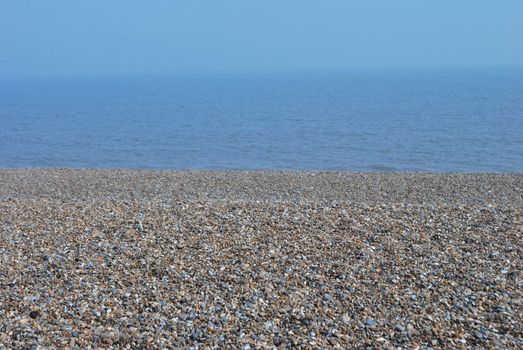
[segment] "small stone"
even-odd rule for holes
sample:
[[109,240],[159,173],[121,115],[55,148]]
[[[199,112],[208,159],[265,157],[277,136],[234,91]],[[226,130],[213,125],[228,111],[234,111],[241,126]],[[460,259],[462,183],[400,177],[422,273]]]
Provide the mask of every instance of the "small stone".
[[373,319],[367,319],[365,322],[365,324],[367,327],[371,327],[375,326],[377,322]]
[[190,338],[193,340],[197,340],[199,339],[201,335],[200,332],[196,331],[193,331],[191,334]]
[[489,255],[490,258],[494,258],[498,256],[499,254],[499,252],[495,251],[493,252]]
[[35,319],[39,317],[40,316],[40,312],[36,310],[32,311],[29,314],[29,316],[33,319]]
[[282,344],[282,340],[279,336],[275,336],[273,340],[273,342],[274,346],[278,347],[279,346]]
[[476,331],[475,334],[476,338],[481,339],[483,339],[485,336],[482,332],[478,331]]

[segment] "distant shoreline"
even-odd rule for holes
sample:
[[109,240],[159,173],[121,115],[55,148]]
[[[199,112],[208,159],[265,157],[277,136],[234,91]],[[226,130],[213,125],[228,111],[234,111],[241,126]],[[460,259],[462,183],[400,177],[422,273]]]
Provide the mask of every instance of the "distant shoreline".
[[37,198],[43,196],[65,199],[98,198],[109,198],[150,200],[193,199],[230,200],[300,201],[390,203],[481,205],[495,205],[523,207],[523,173],[457,173],[321,171],[317,172],[295,171],[246,171],[181,170],[101,169],[48,169],[0,169],[0,198]]

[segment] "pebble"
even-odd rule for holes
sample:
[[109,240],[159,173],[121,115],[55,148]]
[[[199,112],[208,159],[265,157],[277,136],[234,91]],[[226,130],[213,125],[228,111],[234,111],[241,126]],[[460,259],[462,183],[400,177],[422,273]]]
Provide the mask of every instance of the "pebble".
[[275,336],[273,340],[273,342],[274,346],[278,347],[279,346],[282,344],[282,340],[279,336]]
[[148,171],[114,170],[27,169],[23,170],[0,170],[0,286],[0,348],[274,348],[472,348],[521,348],[520,327],[522,320],[521,260],[523,223],[523,174],[433,174],[409,173]]
[[372,319],[369,319],[365,321],[365,325],[369,327],[372,327],[376,325],[376,321]]

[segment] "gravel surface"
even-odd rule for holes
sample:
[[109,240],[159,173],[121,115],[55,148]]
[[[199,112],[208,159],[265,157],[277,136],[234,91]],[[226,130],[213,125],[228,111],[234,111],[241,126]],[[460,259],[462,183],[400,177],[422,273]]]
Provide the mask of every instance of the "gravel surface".
[[0,170],[0,348],[194,348],[268,349],[277,348],[405,348],[523,348],[523,174],[322,173],[280,172],[158,172],[123,170]]

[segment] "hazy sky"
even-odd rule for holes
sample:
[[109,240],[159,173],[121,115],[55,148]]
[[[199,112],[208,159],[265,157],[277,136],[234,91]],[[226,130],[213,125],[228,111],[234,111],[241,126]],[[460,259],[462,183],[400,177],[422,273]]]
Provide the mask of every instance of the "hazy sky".
[[0,0],[0,77],[151,74],[159,74],[189,71],[261,71],[341,69],[345,70],[375,68],[523,66],[523,0],[226,0],[156,0],[152,1],[110,0]]

